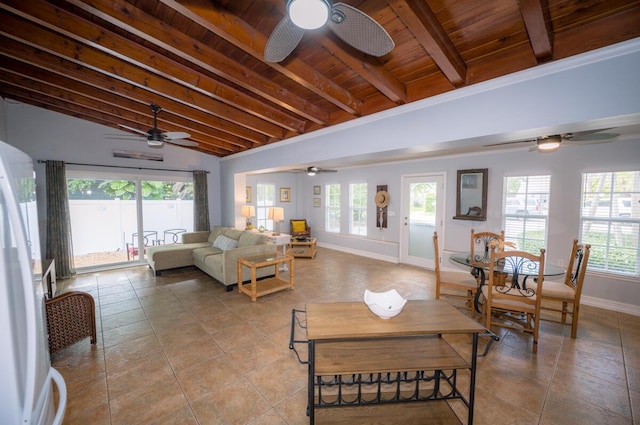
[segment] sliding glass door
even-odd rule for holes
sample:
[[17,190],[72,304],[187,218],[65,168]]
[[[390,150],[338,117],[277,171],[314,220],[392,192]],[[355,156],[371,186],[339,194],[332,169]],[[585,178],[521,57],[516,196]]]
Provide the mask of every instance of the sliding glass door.
[[79,269],[90,267],[99,267],[130,262],[144,261],[146,248],[158,244],[177,243],[181,242],[181,233],[193,230],[193,184],[190,176],[182,181],[157,179],[147,180],[140,177],[123,178],[119,175],[73,171],[68,173],[68,185],[75,267]]

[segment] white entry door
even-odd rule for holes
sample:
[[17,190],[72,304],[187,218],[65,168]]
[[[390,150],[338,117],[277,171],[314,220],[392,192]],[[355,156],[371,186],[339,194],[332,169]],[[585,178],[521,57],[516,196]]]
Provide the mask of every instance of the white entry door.
[[433,232],[442,233],[442,228],[444,209],[444,174],[426,174],[422,175],[402,176],[402,203],[400,259],[401,263],[433,269],[435,266],[433,240]]

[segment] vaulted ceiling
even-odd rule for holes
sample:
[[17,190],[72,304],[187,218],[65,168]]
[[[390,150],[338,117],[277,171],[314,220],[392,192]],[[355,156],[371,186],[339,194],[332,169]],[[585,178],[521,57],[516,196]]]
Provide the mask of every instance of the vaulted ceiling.
[[373,17],[390,35],[396,46],[390,53],[378,58],[357,51],[325,28],[307,32],[293,53],[280,63],[267,63],[262,57],[268,37],[286,13],[286,0],[0,0],[0,96],[123,130],[145,132],[154,125],[150,104],[162,106],[157,125],[163,131],[185,131],[198,146],[187,148],[222,157],[286,139],[456,89],[640,36],[640,0],[346,0],[342,1]]

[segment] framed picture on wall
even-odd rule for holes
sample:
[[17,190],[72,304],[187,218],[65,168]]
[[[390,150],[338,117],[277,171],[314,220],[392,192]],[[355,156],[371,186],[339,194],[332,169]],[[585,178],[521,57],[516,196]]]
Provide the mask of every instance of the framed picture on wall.
[[280,188],[280,202],[290,202],[291,198],[291,192],[290,188]]
[[316,195],[320,195],[321,193],[321,186],[319,186],[315,185],[317,186],[313,186],[313,194]]
[[252,201],[252,187],[250,186],[246,186],[245,201],[247,203],[251,203]]
[[313,198],[313,206],[316,207],[321,207],[321,198]]

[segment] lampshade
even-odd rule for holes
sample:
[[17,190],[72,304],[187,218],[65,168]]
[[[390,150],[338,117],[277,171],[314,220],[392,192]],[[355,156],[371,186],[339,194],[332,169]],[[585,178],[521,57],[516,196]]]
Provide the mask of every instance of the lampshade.
[[326,0],[290,0],[288,4],[288,11],[290,20],[298,27],[309,30],[320,28],[327,22],[330,10],[330,6]]
[[242,206],[241,216],[244,217],[254,217],[255,215],[255,207],[253,206]]
[[559,147],[561,142],[561,138],[556,136],[553,136],[548,138],[542,139],[537,141],[537,146],[539,150],[544,151],[548,151],[546,152],[557,150]]
[[271,209],[270,207],[268,214],[268,218],[276,222],[282,221],[284,218],[284,209],[280,207],[272,207]]

